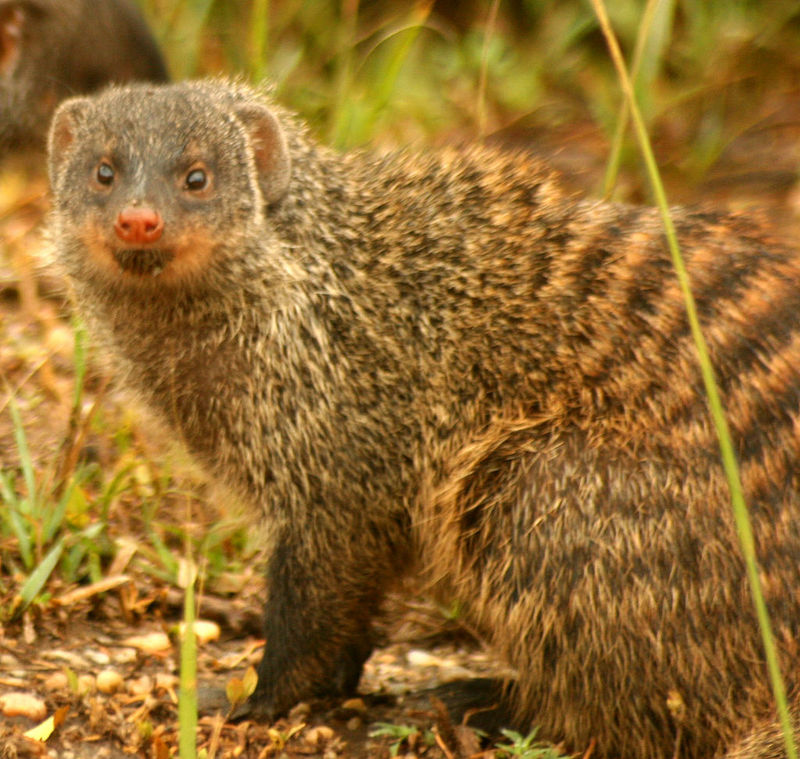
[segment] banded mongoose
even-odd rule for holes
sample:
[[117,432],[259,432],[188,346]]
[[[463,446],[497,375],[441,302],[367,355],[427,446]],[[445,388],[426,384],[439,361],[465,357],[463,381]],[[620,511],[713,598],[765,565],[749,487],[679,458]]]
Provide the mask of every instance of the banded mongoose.
[[[264,719],[276,716],[301,699],[350,693],[373,646],[370,624],[387,590],[411,565],[434,598],[459,602],[466,619],[519,674],[512,693],[519,717],[541,726],[541,734],[582,753],[595,740],[593,757],[773,756],[773,704],[720,459],[681,297],[655,210],[583,199],[563,191],[554,171],[524,155],[481,146],[379,155],[334,152],[317,144],[297,119],[245,84],[197,80],[163,87],[135,85],[65,102],[55,116],[49,142],[55,257],[73,285],[75,301],[130,388],[176,432],[216,479],[263,514],[271,530],[264,651],[251,708]],[[800,662],[800,254],[736,215],[675,208],[675,221],[730,421],[754,526],[766,597],[792,694]]]
[[0,154],[23,149],[43,150],[51,117],[59,102],[66,97],[91,92],[111,82],[121,83],[133,80],[167,81],[168,75],[161,53],[134,0],[0,0]]

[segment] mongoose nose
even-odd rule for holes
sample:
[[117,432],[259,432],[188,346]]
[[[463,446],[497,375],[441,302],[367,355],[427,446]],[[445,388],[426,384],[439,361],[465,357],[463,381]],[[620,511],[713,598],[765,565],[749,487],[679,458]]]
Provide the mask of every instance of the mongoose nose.
[[164,226],[163,219],[157,211],[148,207],[138,207],[128,206],[120,212],[114,225],[115,232],[119,238],[125,242],[138,244],[155,242],[159,240],[162,234]]

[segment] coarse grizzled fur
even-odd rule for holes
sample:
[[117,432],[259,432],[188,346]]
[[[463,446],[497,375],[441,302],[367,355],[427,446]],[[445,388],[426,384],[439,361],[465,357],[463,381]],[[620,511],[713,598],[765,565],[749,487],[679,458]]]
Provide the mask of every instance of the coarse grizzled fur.
[[[176,432],[216,478],[261,511],[271,528],[265,651],[252,708],[266,718],[284,711],[299,699],[352,691],[373,644],[369,625],[387,589],[411,566],[435,597],[461,603],[466,619],[518,673],[512,692],[518,715],[578,753],[595,740],[594,757],[667,757],[777,757],[772,698],[718,450],[683,304],[655,211],[582,199],[562,190],[555,172],[532,158],[485,147],[384,155],[335,153],[317,145],[293,117],[244,84],[204,81],[163,87],[131,86],[68,102],[58,111],[51,134],[52,232],[59,262],[73,284],[76,302],[127,382]],[[800,661],[800,255],[738,216],[675,208],[675,220],[732,431],[755,531],[763,584],[793,700]],[[143,206],[164,223],[158,242],[130,245],[114,233],[115,218]],[[195,189],[198,166],[208,183]]]

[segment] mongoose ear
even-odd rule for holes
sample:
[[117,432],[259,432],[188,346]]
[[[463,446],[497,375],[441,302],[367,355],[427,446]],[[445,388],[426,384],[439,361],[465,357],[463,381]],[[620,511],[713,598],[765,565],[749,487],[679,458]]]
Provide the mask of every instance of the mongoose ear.
[[64,155],[75,139],[76,132],[84,114],[91,104],[84,98],[74,98],[66,101],[58,108],[53,118],[49,133],[48,146],[48,163],[50,171],[51,180],[55,179],[56,171],[62,160]]
[[291,162],[285,135],[276,117],[266,106],[250,103],[235,106],[236,113],[249,134],[254,155],[260,187],[266,203],[271,204],[281,199],[288,189],[291,170]]

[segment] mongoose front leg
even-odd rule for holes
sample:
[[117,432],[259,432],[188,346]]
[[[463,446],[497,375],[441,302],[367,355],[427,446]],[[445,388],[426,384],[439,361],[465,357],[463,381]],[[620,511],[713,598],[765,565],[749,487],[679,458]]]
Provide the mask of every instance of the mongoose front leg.
[[318,543],[310,546],[309,535],[289,529],[280,535],[268,566],[268,592],[265,623],[266,643],[264,654],[258,669],[258,685],[249,702],[249,714],[267,720],[285,712],[300,700],[340,696],[353,692],[357,686],[363,666],[373,647],[371,620],[381,600],[386,581],[378,578],[375,571],[384,575],[389,568],[381,569],[379,559],[374,562],[353,554],[352,547],[342,546],[340,550],[328,543],[328,553]]

